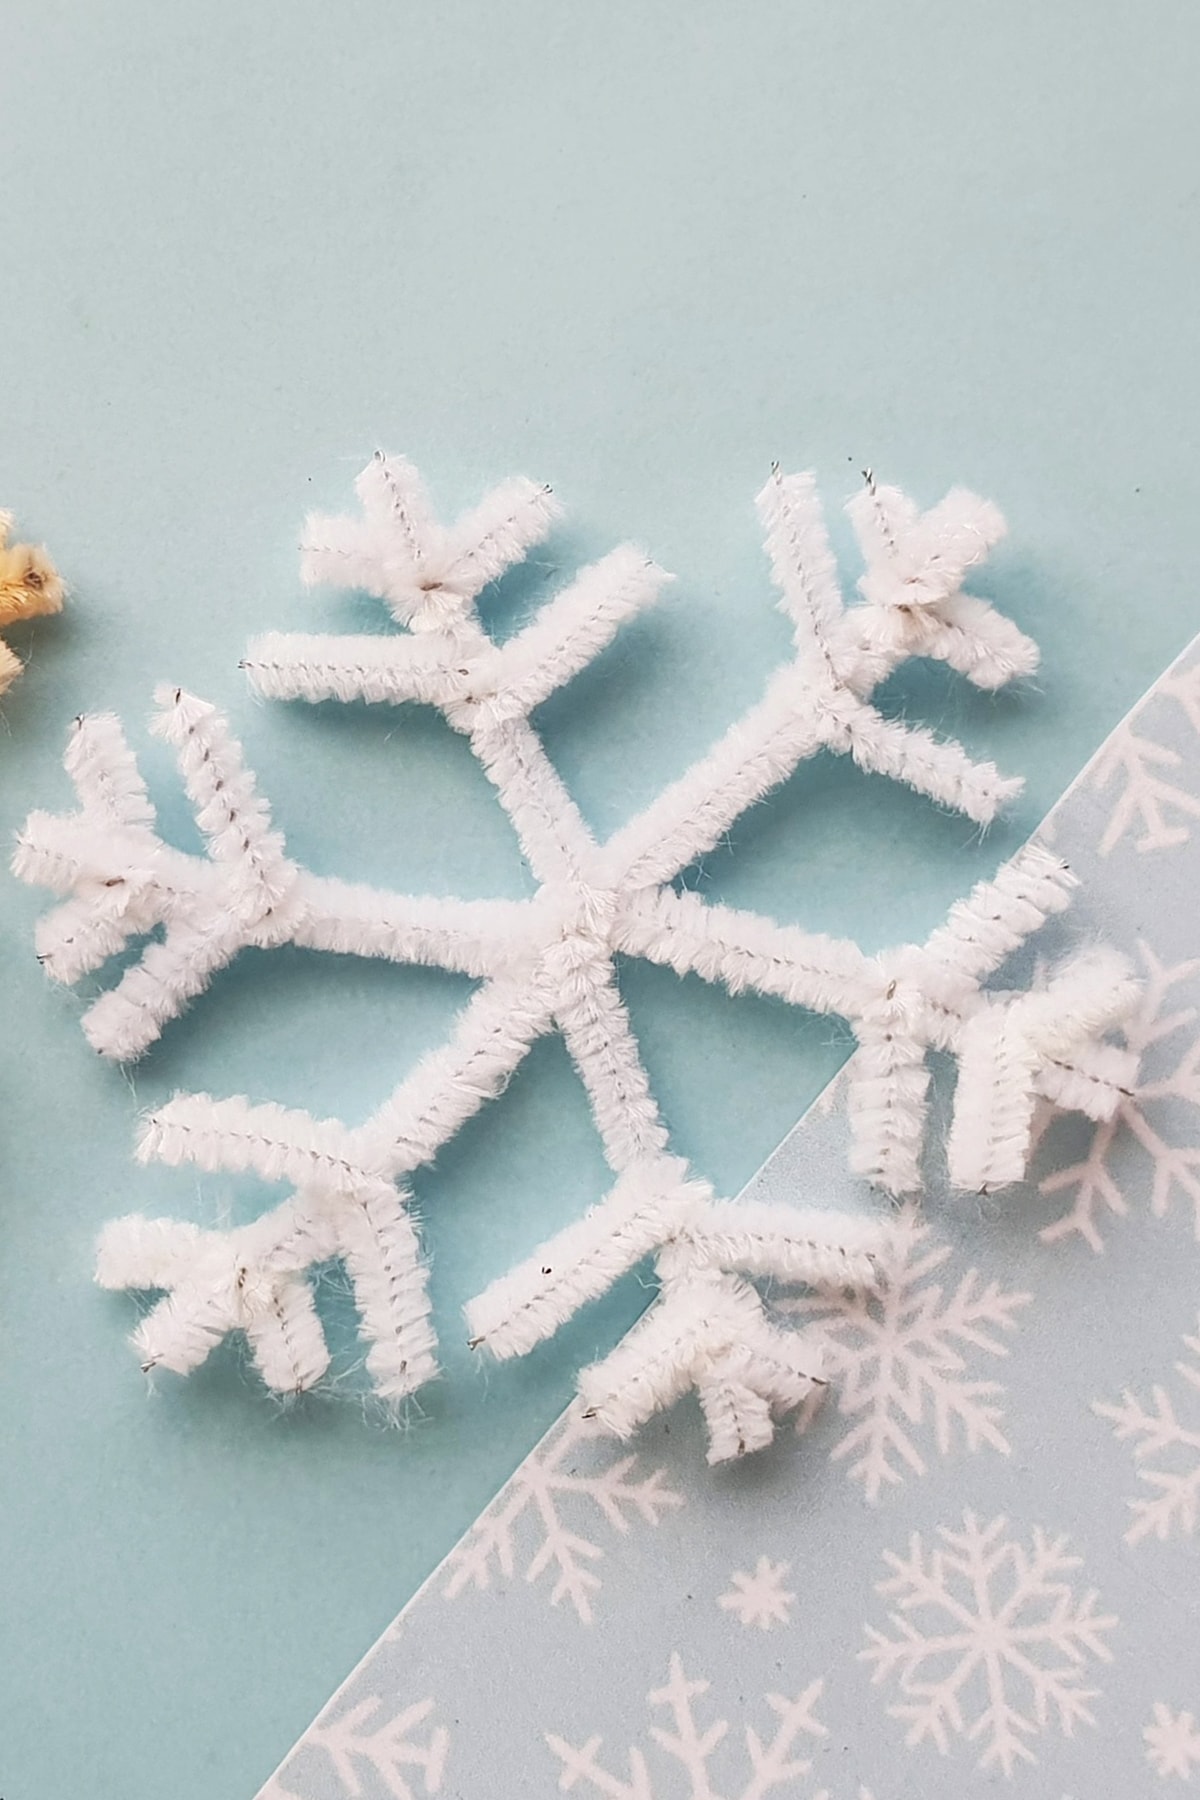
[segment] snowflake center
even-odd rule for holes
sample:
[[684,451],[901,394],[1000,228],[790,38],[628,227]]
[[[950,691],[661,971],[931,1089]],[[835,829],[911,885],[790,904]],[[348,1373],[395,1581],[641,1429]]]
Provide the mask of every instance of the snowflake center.
[[617,889],[579,881],[546,883],[538,899],[547,914],[546,948],[573,966],[611,961],[622,896]]

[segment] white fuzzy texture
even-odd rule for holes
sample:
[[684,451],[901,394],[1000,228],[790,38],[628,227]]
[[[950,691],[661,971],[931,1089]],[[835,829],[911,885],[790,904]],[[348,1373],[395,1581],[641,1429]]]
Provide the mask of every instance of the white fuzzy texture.
[[623,546],[583,571],[503,646],[484,633],[473,604],[480,591],[542,539],[557,511],[546,488],[511,480],[450,528],[437,522],[413,467],[377,457],[360,479],[361,516],[308,521],[303,575],[378,595],[407,633],[385,637],[268,635],[250,644],[244,667],[265,696],[431,704],[468,740],[514,827],[539,889],[529,902],[463,902],[393,894],[314,875],[290,860],[220,715],[179,689],[160,689],[158,730],[173,744],[207,849],[197,857],[166,846],[117,721],[79,720],[66,758],[80,804],[71,817],[32,816],[17,845],[16,870],[65,897],[39,928],[38,950],[51,973],[70,982],[151,931],[162,934],[84,1016],[91,1043],[117,1060],[138,1056],[242,946],[296,945],[457,970],[481,982],[446,1044],[426,1056],[371,1118],[354,1127],[240,1099],[180,1096],[147,1120],[139,1155],[292,1184],[294,1195],[247,1227],[217,1232],[165,1221],[118,1220],[104,1233],[98,1279],[163,1293],[136,1333],[144,1364],[190,1370],[228,1331],[243,1331],[269,1386],[291,1393],[318,1381],[329,1361],[307,1276],[313,1264],[340,1257],[353,1281],[371,1375],[386,1396],[410,1394],[436,1371],[425,1272],[404,1184],[505,1084],[537,1037],[559,1031],[585,1087],[615,1181],[607,1197],[469,1304],[471,1340],[501,1358],[526,1353],[643,1259],[654,1258],[661,1297],[622,1345],[580,1379],[589,1412],[620,1436],[689,1389],[699,1393],[715,1462],[753,1450],[822,1382],[819,1344],[769,1313],[755,1280],[837,1289],[874,1289],[887,1277],[888,1225],[824,1211],[722,1201],[672,1152],[617,984],[614,957],[631,954],[849,1021],[860,1043],[848,1077],[855,1168],[892,1194],[919,1186],[930,1047],[955,1054],[962,1070],[950,1145],[951,1173],[962,1185],[992,1186],[1022,1173],[1037,1097],[1111,1117],[1129,1073],[1127,1054],[1103,1040],[1131,1006],[1134,987],[1119,958],[1089,952],[1027,995],[988,994],[982,984],[1070,896],[1071,875],[1044,850],[1028,847],[956,907],[926,943],[879,954],[674,891],[673,880],[804,759],[831,750],[985,824],[1019,785],[924,731],[884,718],[870,702],[874,689],[906,656],[936,656],[985,689],[1035,667],[1035,647],[961,583],[1004,529],[995,508],[958,489],[925,515],[895,490],[871,485],[850,508],[866,561],[861,604],[845,607],[812,476],[774,473],[758,500],[773,578],[794,629],[795,654],[715,748],[605,844],[597,844],[546,755],[529,715],[608,645],[621,623],[655,600],[666,578],[641,551]]

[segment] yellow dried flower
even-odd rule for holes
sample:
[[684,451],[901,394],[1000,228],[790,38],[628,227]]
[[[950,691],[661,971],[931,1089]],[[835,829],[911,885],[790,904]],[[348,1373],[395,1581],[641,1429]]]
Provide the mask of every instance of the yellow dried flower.
[[[7,542],[13,521],[10,514],[0,511],[0,626],[60,611],[65,597],[65,584],[43,547]],[[0,694],[7,690],[20,671],[21,662],[0,638]]]

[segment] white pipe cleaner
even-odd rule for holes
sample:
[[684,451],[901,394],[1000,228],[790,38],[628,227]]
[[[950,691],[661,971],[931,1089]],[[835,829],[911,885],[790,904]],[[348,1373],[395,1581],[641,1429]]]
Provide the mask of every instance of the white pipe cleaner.
[[38,951],[51,974],[70,983],[151,930],[162,934],[84,1016],[91,1044],[117,1061],[139,1056],[241,947],[291,944],[456,970],[481,981],[447,1044],[422,1060],[372,1118],[354,1127],[240,1099],[177,1097],[146,1122],[138,1155],[290,1183],[293,1195],[250,1225],[231,1232],[132,1217],[106,1228],[97,1277],[104,1285],[164,1292],[135,1335],[144,1366],[191,1370],[228,1331],[243,1330],[266,1383],[283,1393],[312,1387],[329,1363],[307,1271],[339,1256],[353,1281],[370,1372],[383,1395],[409,1395],[437,1372],[423,1264],[405,1183],[503,1085],[539,1036],[559,1031],[585,1086],[614,1180],[606,1198],[468,1305],[471,1341],[501,1358],[525,1353],[642,1259],[655,1258],[659,1301],[610,1356],[580,1377],[587,1408],[620,1436],[691,1388],[699,1393],[716,1462],[765,1445],[775,1420],[823,1384],[819,1342],[771,1316],[754,1280],[872,1289],[886,1276],[887,1222],[720,1200],[671,1150],[618,988],[613,958],[630,954],[848,1020],[859,1042],[848,1076],[854,1169],[893,1195],[919,1187],[931,1047],[956,1056],[961,1076],[948,1148],[952,1180],[966,1188],[996,1187],[1022,1175],[1038,1098],[1108,1119],[1133,1075],[1131,1056],[1104,1038],[1128,1014],[1137,989],[1121,957],[1083,953],[1027,994],[984,990],[1004,959],[1068,902],[1073,877],[1048,851],[1029,845],[964,899],[926,942],[869,957],[855,945],[704,901],[671,885],[752,805],[819,750],[837,751],[985,824],[1020,786],[951,743],[882,716],[871,693],[908,656],[937,657],[984,689],[1035,667],[1033,643],[961,584],[1004,530],[995,508],[959,489],[923,516],[900,492],[872,484],[849,508],[867,562],[858,605],[844,606],[812,476],[774,473],[758,500],[773,577],[794,628],[795,654],[713,750],[604,844],[595,842],[530,723],[529,712],[595,657],[668,579],[641,551],[622,546],[579,575],[503,646],[487,636],[473,606],[480,591],[544,537],[557,512],[548,490],[521,479],[505,483],[451,528],[437,523],[412,466],[378,456],[358,480],[362,517],[309,520],[303,557],[305,579],[363,589],[383,599],[406,633],[390,637],[267,635],[250,644],[243,666],[264,696],[433,704],[467,739],[515,828],[539,889],[528,902],[464,902],[388,893],[314,875],[290,859],[220,714],[177,688],[160,688],[157,730],[174,746],[208,854],[191,856],[166,845],[116,719],[78,720],[66,756],[80,804],[72,816],[32,815],[18,841],[16,872],[67,897],[39,926]]

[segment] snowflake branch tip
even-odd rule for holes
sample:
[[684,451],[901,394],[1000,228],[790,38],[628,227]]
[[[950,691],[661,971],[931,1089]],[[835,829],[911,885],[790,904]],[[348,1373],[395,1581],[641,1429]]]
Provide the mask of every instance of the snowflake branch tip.
[[827,1211],[719,1201],[676,1158],[662,1157],[628,1170],[607,1198],[475,1299],[466,1310],[470,1342],[500,1359],[527,1353],[642,1259],[656,1252],[661,1297],[610,1356],[581,1375],[580,1391],[591,1416],[621,1439],[694,1387],[710,1427],[711,1460],[719,1461],[763,1447],[773,1437],[773,1409],[786,1413],[823,1385],[820,1351],[814,1339],[769,1323],[761,1299],[743,1275],[818,1286],[875,1289],[885,1280],[894,1241],[886,1223]]
[[1112,1117],[1137,1064],[1129,1053],[1101,1043],[1102,1035],[1130,1018],[1142,991],[1126,958],[1101,946],[1074,956],[1029,993],[1005,999],[992,998],[962,1027],[957,1046],[959,1075],[947,1153],[951,1184],[962,1190],[986,1190],[1020,1181],[1028,1164],[1037,1099],[1048,1091],[1058,1101],[1085,1102],[1080,1108],[1095,1117]]
[[810,1335],[770,1325],[760,1298],[749,1284],[731,1275],[679,1272],[664,1277],[662,1296],[608,1357],[580,1373],[579,1392],[589,1415],[618,1438],[626,1439],[654,1414],[671,1406],[693,1387],[697,1392],[709,1431],[709,1463],[724,1462],[764,1448],[774,1437],[774,1413],[791,1411],[824,1385],[821,1345]]
[[550,489],[519,477],[502,483],[452,527],[442,527],[434,518],[422,480],[411,462],[378,454],[359,477],[355,485],[362,505],[362,519],[314,515],[307,520],[300,567],[305,581],[361,589],[384,600],[397,621],[418,630],[443,630],[465,616],[477,595],[544,538],[560,511]]
[[1022,847],[1001,868],[994,878],[978,883],[967,896],[952,906],[944,924],[932,933],[925,945],[926,955],[952,973],[977,981],[990,975],[1051,917],[1062,913],[1070,904],[1079,881],[1067,864],[1035,840]]
[[958,904],[922,947],[906,946],[876,958],[847,1010],[859,1047],[847,1070],[847,1101],[852,1133],[851,1168],[895,1196],[920,1189],[929,1092],[928,1049],[951,1052],[960,1066],[948,1152],[952,1185],[967,1190],[1002,1187],[1023,1178],[1030,1153],[1035,1103],[1040,1097],[1098,1119],[1114,1116],[1137,1064],[1126,1048],[1105,1041],[1136,1006],[1140,987],[1125,959],[1100,948],[1075,957],[1024,993],[988,993],[981,982],[1051,916],[1066,908],[1076,883],[1067,866],[1032,843]]
[[208,1232],[188,1223],[131,1217],[112,1221],[100,1235],[95,1279],[102,1288],[166,1290],[132,1335],[145,1371],[161,1367],[179,1374],[191,1373],[231,1331],[243,1331],[253,1358],[268,1387],[287,1395],[315,1386],[330,1362],[306,1270],[333,1253],[335,1239],[319,1215],[293,1202],[251,1225],[231,1232]]
[[707,1185],[688,1179],[686,1165],[680,1159],[665,1157],[635,1165],[623,1174],[606,1198],[474,1298],[465,1310],[470,1342],[500,1360],[526,1353],[554,1333],[584,1305],[608,1291],[615,1281],[658,1247],[711,1196]]
[[1034,671],[1040,658],[1036,644],[989,604],[963,591],[962,580],[1005,534],[1004,519],[990,503],[958,488],[923,516],[899,489],[870,482],[847,506],[867,566],[858,588],[866,604],[854,610],[842,631],[841,644],[853,683],[880,679],[898,657],[917,655],[940,659],[981,689],[992,691]]
[[470,734],[483,721],[495,724],[506,718],[522,718],[593,660],[612,639],[622,623],[656,601],[669,576],[641,551],[624,545],[584,570],[543,607],[532,623],[501,646],[483,637],[469,644],[460,633],[430,632],[410,637],[335,637],[273,633],[252,640],[241,663],[256,691],[268,698],[399,704],[412,701],[438,707],[454,727]]
[[132,1217],[111,1222],[98,1245],[96,1281],[108,1289],[164,1290],[164,1295],[138,1325],[133,1340],[145,1369],[164,1367],[182,1375],[192,1371],[230,1332],[243,1332],[265,1385],[282,1394],[302,1392],[319,1382],[331,1361],[307,1273],[313,1266],[340,1257],[351,1279],[374,1389],[386,1398],[401,1398],[416,1391],[438,1374],[425,1273],[416,1233],[402,1199],[390,1184],[378,1180],[335,1195],[299,1194],[244,1228],[208,1232],[188,1223]]
[[12,866],[20,877],[69,897],[40,922],[35,941],[39,958],[53,978],[72,984],[138,939],[163,928],[163,940],[149,944],[116,985],[83,1013],[84,1034],[102,1055],[121,1062],[137,1059],[243,947],[276,948],[284,943],[416,964],[434,963],[479,978],[520,961],[528,948],[528,906],[509,902],[464,902],[394,894],[312,875],[289,858],[222,713],[177,687],[159,689],[161,709],[154,727],[173,746],[206,848],[203,856],[185,853],[163,842],[132,752],[116,719],[104,715],[75,722],[64,759],[81,804],[72,815],[31,814],[18,839]]

